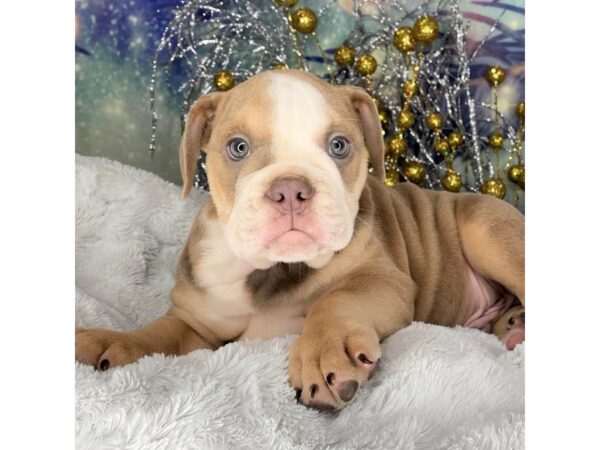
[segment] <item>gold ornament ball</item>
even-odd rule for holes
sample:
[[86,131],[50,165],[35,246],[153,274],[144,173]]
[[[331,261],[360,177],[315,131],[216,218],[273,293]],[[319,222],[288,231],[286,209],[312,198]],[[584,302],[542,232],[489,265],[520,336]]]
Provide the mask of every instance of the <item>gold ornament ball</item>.
[[481,192],[484,194],[493,196],[500,199],[504,199],[506,192],[506,188],[504,182],[500,179],[492,179],[485,181],[481,188]]
[[276,3],[281,6],[293,7],[294,6],[298,3],[299,0],[275,0]]
[[509,180],[516,184],[524,190],[525,188],[525,168],[522,164],[518,164],[510,167],[508,171],[508,176]]
[[404,84],[403,88],[403,92],[406,97],[410,99],[415,93],[417,89],[417,84],[415,80],[407,80]]
[[388,142],[388,146],[387,146],[389,153],[397,157],[405,152],[408,146],[407,142],[402,133],[398,133],[392,137]]
[[386,175],[384,182],[387,186],[393,186],[398,183],[399,177],[397,170],[394,168],[390,168],[392,169],[387,170]]
[[492,149],[496,151],[502,149],[502,148],[504,144],[504,140],[503,136],[497,133],[493,133],[495,134],[491,134],[488,138],[489,145]]
[[231,72],[224,70],[216,73],[213,79],[213,83],[216,89],[220,91],[227,91],[234,87],[235,83],[235,79]]
[[388,122],[388,117],[385,111],[381,110],[378,111],[378,116],[381,124],[385,126]]
[[464,138],[461,132],[455,130],[450,133],[448,137],[448,142],[451,148],[454,150],[460,146],[464,141]]
[[337,64],[341,66],[349,66],[353,65],[355,57],[355,52],[354,48],[348,45],[344,44],[335,51],[334,58]]
[[502,67],[498,66],[489,67],[485,74],[485,77],[490,86],[495,87],[499,86],[504,80],[506,75],[505,71]]
[[286,64],[280,62],[275,64],[274,63],[273,68],[275,70],[282,70],[287,69],[287,68]]
[[309,34],[315,31],[317,27],[318,23],[318,19],[314,11],[309,8],[304,7],[296,10],[291,14],[291,24],[294,29],[299,32],[305,34]]
[[462,180],[460,174],[450,169],[443,178],[441,182],[444,189],[451,192],[459,192],[462,186]]
[[434,18],[430,16],[421,16],[415,23],[413,27],[414,36],[417,41],[421,43],[428,44],[434,41],[438,36],[439,30],[439,26],[438,21]]
[[369,54],[365,54],[360,56],[357,61],[357,69],[360,74],[364,76],[370,76],[376,71],[377,67],[377,60],[373,56]]
[[394,46],[401,52],[405,54],[406,53],[414,51],[416,47],[416,40],[412,28],[408,27],[401,27],[396,30],[394,34],[393,41]]
[[434,149],[436,153],[441,154],[446,153],[449,149],[450,148],[448,140],[444,138],[439,138],[435,140],[434,145]]
[[401,111],[397,118],[397,122],[398,126],[402,129],[407,129],[411,127],[414,123],[415,119],[413,114],[410,110],[406,109]]
[[521,101],[517,104],[516,109],[516,113],[519,119],[524,120],[525,116],[525,102],[523,101]]
[[425,168],[422,164],[417,161],[407,161],[402,168],[402,171],[408,180],[416,184],[420,184],[423,180],[425,176],[426,172]]
[[442,126],[443,120],[441,114],[437,113],[431,113],[427,115],[426,119],[426,123],[429,128],[434,131],[440,130]]

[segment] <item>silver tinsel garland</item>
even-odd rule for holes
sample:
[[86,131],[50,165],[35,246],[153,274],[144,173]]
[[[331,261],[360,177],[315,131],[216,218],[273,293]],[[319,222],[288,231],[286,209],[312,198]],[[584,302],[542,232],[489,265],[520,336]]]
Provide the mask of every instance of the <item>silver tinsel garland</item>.
[[[308,70],[333,83],[358,85],[367,89],[373,97],[380,100],[382,113],[390,119],[382,122],[386,139],[398,131],[394,121],[404,106],[402,91],[405,81],[411,77],[411,67],[418,63],[417,93],[410,102],[415,121],[407,131],[408,150],[397,159],[396,168],[400,179],[405,178],[400,168],[403,161],[410,160],[421,162],[427,170],[422,185],[427,188],[442,189],[441,181],[448,169],[443,157],[432,149],[435,135],[426,125],[427,113],[438,112],[444,117],[442,135],[457,129],[465,139],[456,152],[455,169],[462,174],[464,190],[479,192],[484,181],[497,176],[486,138],[480,136],[480,128],[491,129],[495,113],[509,152],[509,161],[515,158],[519,149],[518,131],[491,103],[475,102],[469,89],[471,63],[487,39],[470,55],[466,48],[466,25],[456,0],[426,1],[410,10],[403,6],[406,2],[395,0],[354,0],[351,10],[342,11],[337,0],[330,0],[314,11],[318,17],[331,13],[345,15],[348,32],[344,42],[355,49],[356,55],[371,54],[377,59],[378,68],[371,78],[360,75],[354,66],[338,67],[332,57],[334,49],[322,51],[316,35],[298,33],[291,28],[287,15],[302,4],[290,9],[272,0],[186,0],[176,11],[174,17],[164,32],[154,60],[151,87],[152,133],[150,152],[155,151],[157,115],[154,104],[157,86],[161,72],[168,89],[180,99],[182,120],[195,99],[215,89],[213,79],[215,73],[225,69],[234,76],[236,84],[279,63],[291,68]],[[392,45],[392,36],[399,27],[410,26],[423,14],[435,18],[439,24],[439,38],[424,48],[419,61],[416,51],[406,57]],[[195,186],[207,189],[203,163],[201,159]],[[492,35],[498,21],[487,35]]]

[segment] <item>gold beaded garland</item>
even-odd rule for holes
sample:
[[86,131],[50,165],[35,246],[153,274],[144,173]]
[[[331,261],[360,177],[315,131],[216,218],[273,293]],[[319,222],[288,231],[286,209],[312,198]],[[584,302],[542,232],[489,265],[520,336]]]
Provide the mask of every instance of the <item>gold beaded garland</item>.
[[502,135],[497,133],[496,133],[489,135],[488,140],[489,144],[492,149],[497,151],[498,150],[502,149],[502,148],[504,144],[504,139]]
[[411,127],[414,123],[415,119],[413,113],[408,109],[403,109],[399,114],[397,118],[397,123],[400,129],[407,129]]
[[525,102],[523,101],[521,101],[517,104],[516,109],[516,113],[518,117],[520,120],[524,120],[525,116]]
[[502,67],[498,66],[495,66],[488,68],[485,74],[485,78],[491,87],[497,87],[504,81],[505,77],[505,71]]
[[353,65],[355,57],[355,52],[354,48],[346,44],[343,44],[336,50],[334,55],[334,59],[337,64],[341,66],[349,66]]
[[506,188],[504,182],[499,178],[495,178],[497,179],[492,179],[485,181],[481,187],[481,192],[484,194],[493,196],[500,199],[504,199],[506,192]]
[[222,91],[227,91],[234,87],[235,83],[235,79],[231,72],[224,70],[218,72],[214,75],[213,84],[217,90]]
[[401,27],[396,30],[394,34],[393,41],[394,46],[401,52],[405,54],[414,51],[416,47],[416,40],[412,28],[408,27]]
[[456,130],[450,133],[448,137],[448,143],[452,150],[456,150],[464,141],[464,138],[461,132],[460,132]]
[[436,153],[441,154],[446,153],[449,149],[449,143],[447,139],[443,138],[440,137],[435,140],[434,145],[434,149]]
[[317,16],[313,10],[309,8],[304,7],[296,10],[291,14],[291,24],[294,29],[299,32],[304,34],[308,34],[313,33],[316,29],[318,24],[318,20]]
[[508,176],[509,180],[518,185],[521,189],[525,189],[525,168],[522,164],[518,164],[510,167],[508,171]]
[[370,76],[376,71],[377,67],[377,60],[373,56],[369,54],[359,56],[357,60],[357,64],[356,66],[359,73],[364,76]]
[[426,174],[425,168],[420,162],[411,160],[406,162],[402,167],[402,171],[408,180],[416,184],[420,184],[423,180]]
[[275,64],[274,63],[273,68],[275,70],[282,70],[287,69],[287,68],[286,64],[280,62]]
[[378,116],[381,124],[385,126],[388,122],[388,117],[386,112],[382,110],[378,110]]
[[398,183],[399,176],[397,170],[394,168],[389,169],[391,170],[387,170],[386,175],[384,182],[387,186],[393,186]]
[[398,133],[392,137],[388,142],[387,148],[389,153],[397,157],[405,152],[407,148],[407,142],[402,133]]
[[448,171],[441,181],[443,188],[448,191],[453,192],[459,192],[462,186],[462,180],[460,174],[459,174],[453,170],[448,170]]
[[438,36],[439,30],[439,26],[438,21],[434,18],[430,16],[421,16],[415,23],[413,29],[415,39],[419,42],[424,44],[428,44],[434,41]]
[[443,120],[441,114],[437,113],[431,113],[427,115],[426,119],[426,123],[428,127],[434,131],[437,131],[441,129]]

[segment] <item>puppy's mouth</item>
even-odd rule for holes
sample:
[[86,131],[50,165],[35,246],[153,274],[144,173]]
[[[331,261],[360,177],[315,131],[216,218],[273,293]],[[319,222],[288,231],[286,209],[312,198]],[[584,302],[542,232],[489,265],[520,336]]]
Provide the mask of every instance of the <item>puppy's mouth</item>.
[[301,229],[290,227],[289,229],[280,233],[271,239],[268,243],[269,245],[276,242],[287,247],[292,247],[299,248],[309,244],[313,244],[316,240],[311,234]]

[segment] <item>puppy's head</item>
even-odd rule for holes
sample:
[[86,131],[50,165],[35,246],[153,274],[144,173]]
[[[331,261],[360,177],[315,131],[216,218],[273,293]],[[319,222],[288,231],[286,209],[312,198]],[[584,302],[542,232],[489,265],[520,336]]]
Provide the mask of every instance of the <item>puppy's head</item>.
[[205,151],[207,172],[213,200],[228,244],[236,255],[263,269],[277,262],[303,262],[313,267],[319,267],[327,263],[335,253],[351,241],[361,193],[365,185],[369,155],[376,177],[384,179],[383,140],[377,110],[370,96],[362,89],[351,86],[333,86],[304,71],[285,70],[261,73],[225,93],[212,93],[197,99],[189,113],[180,151],[184,197],[190,192],[200,150]]

